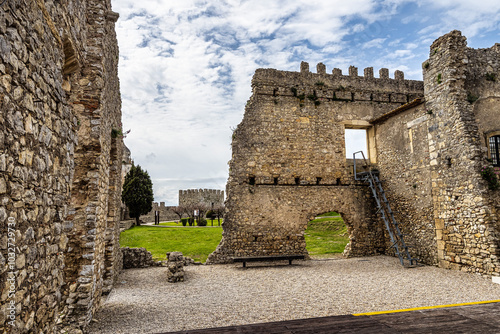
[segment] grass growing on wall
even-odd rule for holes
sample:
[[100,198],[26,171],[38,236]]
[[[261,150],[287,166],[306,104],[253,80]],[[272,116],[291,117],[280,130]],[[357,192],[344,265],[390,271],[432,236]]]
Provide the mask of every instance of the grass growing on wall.
[[349,241],[347,229],[340,215],[335,212],[330,212],[320,215],[322,218],[315,219],[309,222],[305,233],[306,247],[311,257],[316,258],[327,258],[343,252],[345,247]]
[[182,252],[186,256],[190,257],[197,261],[205,262],[209,254],[215,250],[222,237],[222,227],[188,227],[168,228],[149,226],[135,226],[130,229],[122,232],[120,236],[120,243],[121,247],[129,247],[134,248],[139,247],[143,247],[151,252],[154,260],[165,260],[166,253],[176,251]]

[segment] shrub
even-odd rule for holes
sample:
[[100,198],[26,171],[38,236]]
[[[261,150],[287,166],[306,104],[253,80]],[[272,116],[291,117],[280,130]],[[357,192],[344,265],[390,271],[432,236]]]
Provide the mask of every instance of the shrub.
[[207,220],[203,218],[200,217],[197,222],[197,225],[200,226],[207,226]]
[[494,82],[496,82],[496,74],[494,73],[487,73],[486,76],[486,80]]
[[471,104],[472,104],[477,101],[479,97],[478,96],[471,93],[468,93],[467,97],[467,101]]
[[211,219],[211,220],[215,219],[216,215],[214,211],[213,210],[209,210],[206,214],[207,215],[205,215],[207,219]]
[[487,166],[489,167],[483,167],[481,171],[481,174],[484,180],[485,179],[488,183],[488,185],[489,189],[494,190],[498,189],[500,186],[500,184],[498,179],[497,172],[492,166]]
[[188,224],[189,218],[182,218],[181,221],[182,225],[185,226]]

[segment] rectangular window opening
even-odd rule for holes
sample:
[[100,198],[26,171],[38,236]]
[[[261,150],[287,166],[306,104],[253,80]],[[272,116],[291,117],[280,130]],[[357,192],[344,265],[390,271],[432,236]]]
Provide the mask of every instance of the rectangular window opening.
[[[345,146],[346,158],[352,159],[355,152],[362,151],[366,159],[369,160],[368,152],[367,137],[367,129],[351,129],[345,128]],[[355,157],[361,159],[362,157],[359,153]]]
[[496,135],[498,136],[493,136],[489,138],[490,157],[494,166],[500,166],[500,155],[499,157],[500,149],[500,135]]

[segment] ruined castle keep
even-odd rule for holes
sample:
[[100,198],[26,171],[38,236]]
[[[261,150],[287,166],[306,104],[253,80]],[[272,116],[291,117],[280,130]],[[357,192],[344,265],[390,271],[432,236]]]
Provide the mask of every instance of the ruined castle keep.
[[121,124],[121,105],[117,72],[118,50],[114,27],[119,14],[112,12],[110,0],[32,0],[2,1],[0,12],[0,103],[2,112],[0,122],[0,299],[0,333],[52,333],[56,328],[78,333],[87,325],[101,301],[103,293],[109,292],[120,269],[119,226],[122,151]]
[[500,43],[489,49],[475,50],[466,46],[466,39],[456,30],[435,41],[431,46],[429,59],[423,63],[423,81],[405,80],[403,72],[395,71],[394,78],[389,78],[388,69],[381,69],[375,78],[372,68],[366,68],[360,77],[357,68],[351,66],[346,76],[337,68],[327,75],[325,65],[318,63],[316,73],[310,73],[308,63],[302,63],[300,72],[288,72],[271,69],[257,69],[252,81],[253,94],[247,104],[243,120],[234,132],[228,184],[223,239],[209,259],[211,263],[229,262],[233,256],[289,254],[307,254],[304,232],[309,220],[318,214],[333,210],[341,213],[351,237],[344,254],[351,256],[391,253],[386,231],[377,214],[371,194],[366,184],[354,180],[352,164],[345,156],[345,129],[365,129],[367,134],[368,160],[378,170],[397,220],[401,222],[411,254],[427,264],[488,275],[500,275],[499,248],[500,226],[498,222],[499,190],[491,190],[481,175],[482,168],[491,164],[488,159],[499,166],[498,151],[500,128]]

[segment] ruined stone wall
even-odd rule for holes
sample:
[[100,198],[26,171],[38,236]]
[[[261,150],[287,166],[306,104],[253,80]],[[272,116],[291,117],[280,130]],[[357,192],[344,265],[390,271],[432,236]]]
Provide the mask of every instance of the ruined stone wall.
[[182,206],[191,205],[195,205],[201,203],[206,204],[209,208],[213,205],[214,207],[220,205],[224,203],[224,191],[211,189],[190,189],[188,190],[179,190],[179,205]]
[[[104,279],[111,281],[119,269],[114,263],[117,238],[114,229],[116,218],[116,189],[121,187],[116,166],[121,162],[122,138],[111,138],[111,129],[119,126],[121,116],[117,72],[118,51],[113,25],[118,15],[111,12],[110,1],[81,1],[76,0],[46,1],[4,1],[0,15],[0,100],[2,111],[0,126],[0,194],[2,198],[0,206],[0,263],[1,267],[0,286],[1,291],[0,332],[32,333],[51,333],[57,319],[63,324],[84,327],[99,304]],[[5,310],[13,303],[15,307],[15,320],[12,326],[4,316],[11,314]],[[15,257],[11,265],[8,260]]]
[[428,111],[422,101],[416,101],[415,106],[397,109],[391,113],[391,117],[383,118],[372,122],[375,127],[377,152],[377,165],[386,195],[403,234],[407,245],[413,246],[409,249],[410,254],[424,263],[433,265],[437,264],[437,250],[434,220],[434,210],[431,192],[431,182],[428,137],[429,119],[434,115]]
[[122,142],[121,134],[121,106],[117,73],[118,50],[114,28],[118,15],[112,12],[109,0],[92,0],[86,2],[87,21],[92,23],[87,26],[87,43],[86,58],[79,72],[74,73],[69,79],[71,87],[68,93],[75,113],[80,123],[78,133],[79,143],[75,152],[75,175],[73,180],[71,205],[73,210],[67,221],[67,231],[72,252],[67,255],[65,269],[66,283],[64,291],[68,305],[63,314],[66,323],[71,323],[83,327],[90,321],[100,302],[102,292],[108,292],[120,268],[114,260],[119,255],[119,215],[118,210],[120,206]]
[[165,206],[165,202],[159,202],[161,203],[154,202],[153,205],[153,209],[147,215],[143,215],[139,218],[145,222],[155,222],[155,211],[159,211],[160,213],[160,221],[170,221],[179,220],[179,216],[172,211],[173,206]]
[[[427,109],[432,110],[434,116],[429,119],[429,147],[433,203],[435,212],[435,222],[439,264],[443,267],[491,275],[499,275],[500,270],[498,256],[499,239],[498,212],[494,204],[498,202],[498,191],[489,190],[480,173],[481,168],[487,164],[487,149],[484,142],[485,132],[499,128],[500,122],[498,114],[493,117],[485,107],[498,97],[500,90],[497,82],[487,80],[487,73],[499,74],[499,50],[498,45],[486,50],[474,50],[466,47],[466,40],[459,31],[454,31],[434,41],[430,49],[430,58],[423,64],[426,102]],[[470,95],[475,95],[482,98],[474,102]]]
[[354,181],[351,168],[345,159],[345,127],[370,128],[369,121],[423,95],[423,82],[404,80],[402,72],[396,71],[396,79],[388,79],[388,69],[381,69],[379,78],[373,78],[373,68],[364,69],[365,77],[358,77],[356,67],[351,67],[349,75],[344,77],[338,69],[334,69],[332,74],[327,74],[324,64],[318,64],[316,73],[309,73],[308,63],[301,63],[301,72],[287,72],[270,69],[257,69],[252,82],[253,94],[246,106],[244,118],[233,134],[232,157],[230,164],[230,177],[227,185],[228,197],[226,204],[223,238],[217,249],[209,258],[209,262],[227,262],[231,256],[274,254],[306,254],[304,231],[309,220],[318,214],[333,210],[340,212],[350,233],[350,243],[347,250],[350,255],[365,255],[385,252],[384,232],[373,208],[373,203],[367,186]]

